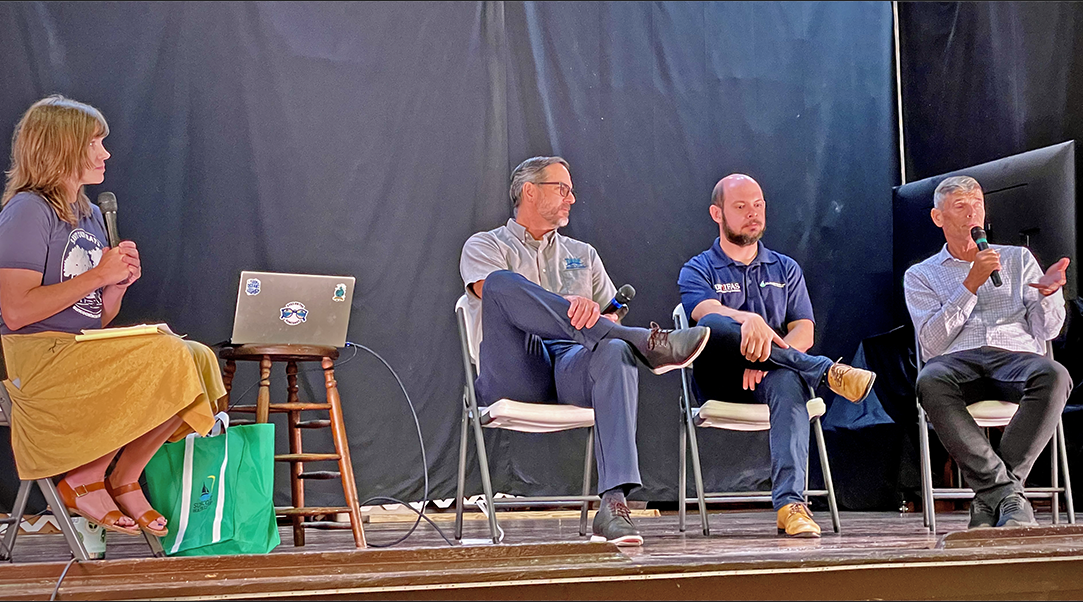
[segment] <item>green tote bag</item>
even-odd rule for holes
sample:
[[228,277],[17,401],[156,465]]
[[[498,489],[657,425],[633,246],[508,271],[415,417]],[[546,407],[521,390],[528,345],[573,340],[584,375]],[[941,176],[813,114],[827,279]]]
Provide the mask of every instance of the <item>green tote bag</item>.
[[205,438],[193,433],[183,440],[163,445],[154,455],[145,469],[151,504],[168,520],[169,533],[161,541],[168,556],[194,556],[268,553],[280,543],[273,503],[274,425],[268,423],[229,427],[228,413],[217,414],[215,428]]

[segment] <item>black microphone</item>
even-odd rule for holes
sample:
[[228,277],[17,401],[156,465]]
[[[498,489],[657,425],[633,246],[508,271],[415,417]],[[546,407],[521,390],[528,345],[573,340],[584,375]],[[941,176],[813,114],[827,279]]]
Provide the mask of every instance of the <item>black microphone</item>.
[[[98,194],[97,203],[102,212],[105,223],[108,243],[111,248],[117,248],[120,242],[117,225],[117,215],[118,204],[115,194],[109,191]],[[122,285],[128,283],[130,277],[116,284]]]
[[98,195],[97,202],[104,218],[109,246],[115,249],[119,244],[119,236],[117,226],[117,214],[118,204],[115,194],[111,192],[103,192]]
[[621,309],[629,302],[633,299],[636,293],[635,289],[629,284],[624,284],[617,292],[614,297],[601,311],[602,314],[612,313]]
[[[989,246],[984,229],[979,226],[974,226],[971,231],[971,235],[981,252],[989,248]],[[995,287],[999,287],[1002,285],[1002,281],[999,270],[993,270],[990,276],[991,281]]]

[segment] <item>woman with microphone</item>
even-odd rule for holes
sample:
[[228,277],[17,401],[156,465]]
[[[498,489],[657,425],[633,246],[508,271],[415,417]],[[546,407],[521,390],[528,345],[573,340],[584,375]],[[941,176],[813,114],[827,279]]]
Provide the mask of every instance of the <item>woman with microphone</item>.
[[[165,519],[149,505],[137,482],[146,464],[162,443],[194,431],[205,435],[214,424],[212,404],[226,394],[215,355],[207,346],[168,335],[153,334],[77,342],[74,337],[85,329],[103,329],[117,316],[126,290],[142,276],[136,243],[127,240],[110,249],[100,210],[89,202],[83,185],[103,183],[108,153],[103,143],[110,130],[100,111],[88,105],[55,95],[33,103],[16,126],[11,163],[0,205],[0,330],[8,378],[4,383],[12,397],[11,440],[20,479],[30,480],[66,473],[57,488],[68,509],[109,530],[136,535],[140,529],[161,537],[168,532]],[[108,478],[105,473],[115,458],[116,463]]]

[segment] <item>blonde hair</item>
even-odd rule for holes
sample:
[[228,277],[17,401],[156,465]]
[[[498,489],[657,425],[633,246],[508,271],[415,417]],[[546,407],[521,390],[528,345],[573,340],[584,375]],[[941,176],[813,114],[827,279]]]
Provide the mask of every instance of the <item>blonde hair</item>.
[[91,215],[91,206],[82,186],[78,189],[74,204],[70,201],[66,187],[72,177],[90,168],[89,147],[94,138],[108,136],[109,126],[98,109],[59,95],[52,95],[34,103],[26,112],[16,126],[12,144],[11,167],[6,173],[6,185],[0,201],[0,206],[6,205],[11,198],[21,192],[28,191],[38,194],[51,206],[61,220],[75,226],[81,218]]

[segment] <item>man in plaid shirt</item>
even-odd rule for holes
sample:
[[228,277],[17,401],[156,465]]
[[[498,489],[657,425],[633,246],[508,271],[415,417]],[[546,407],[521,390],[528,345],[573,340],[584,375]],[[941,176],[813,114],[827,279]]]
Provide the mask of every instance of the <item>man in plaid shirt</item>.
[[[1025,247],[994,245],[980,251],[970,231],[985,224],[984,197],[979,183],[968,175],[946,178],[934,191],[933,222],[943,230],[947,242],[939,253],[908,269],[904,278],[906,303],[916,329],[925,366],[917,378],[917,396],[948,453],[954,458],[975,494],[970,510],[969,528],[1036,525],[1032,508],[1023,495],[1023,485],[1037,457],[1053,435],[1073,384],[1065,367],[1044,356],[1047,343],[1059,333],[1065,319],[1065,302],[1061,289],[1065,282],[1069,258],[1061,258],[1044,273],[1030,251]],[[999,457],[965,406],[985,398],[1019,402],[1019,408],[1001,437]],[[1003,282],[997,287],[990,276],[998,270]]]

